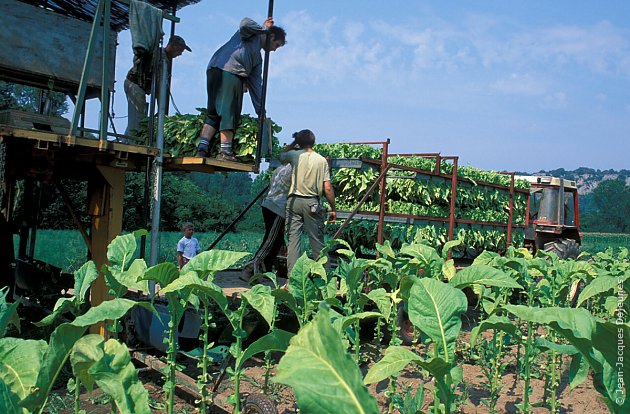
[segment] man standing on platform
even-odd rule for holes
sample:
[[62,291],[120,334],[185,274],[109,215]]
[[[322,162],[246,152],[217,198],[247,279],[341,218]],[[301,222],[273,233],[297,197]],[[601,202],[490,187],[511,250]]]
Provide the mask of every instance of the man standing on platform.
[[[153,54],[142,49],[138,48],[134,53],[133,67],[130,69],[124,82],[124,88],[128,103],[128,123],[125,131],[125,135],[132,136],[134,130],[138,129],[142,120],[147,117],[147,111],[148,107],[145,96],[151,94],[151,86],[153,74],[154,63]],[[179,56],[186,50],[191,52],[191,48],[187,45],[182,37],[175,35],[169,41],[166,47],[161,50],[161,57],[170,61]]]
[[267,47],[270,52],[276,50],[285,44],[286,33],[282,28],[273,25],[273,20],[269,17],[262,26],[248,18],[244,18],[241,22],[239,31],[234,34],[231,39],[215,52],[208,65],[206,73],[207,77],[207,116],[201,133],[201,137],[195,157],[206,157],[210,150],[210,141],[218,131],[220,138],[220,151],[216,159],[224,161],[239,162],[232,151],[232,141],[240,120],[244,92],[249,91],[253,106],[259,117],[265,115],[260,113],[262,105],[262,58],[260,50]]

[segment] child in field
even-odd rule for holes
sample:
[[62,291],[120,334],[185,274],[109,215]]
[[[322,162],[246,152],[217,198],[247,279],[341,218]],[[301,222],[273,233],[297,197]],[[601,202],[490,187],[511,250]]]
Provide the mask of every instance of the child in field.
[[194,237],[192,237],[194,231],[194,227],[192,223],[187,222],[182,225],[182,230],[184,235],[179,241],[177,246],[179,269],[181,270],[184,265],[191,259],[199,253],[201,249],[198,240]]

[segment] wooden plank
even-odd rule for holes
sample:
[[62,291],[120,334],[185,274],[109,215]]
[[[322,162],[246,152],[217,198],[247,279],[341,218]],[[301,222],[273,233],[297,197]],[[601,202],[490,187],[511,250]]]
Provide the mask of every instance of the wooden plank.
[[165,154],[164,163],[165,170],[183,170],[199,172],[230,171],[253,172],[254,168],[253,164],[225,161],[221,161],[214,158],[190,157],[170,157]]
[[[91,245],[92,259],[99,270],[107,261],[107,247],[112,240],[122,232],[123,203],[124,193],[125,171],[117,168],[97,166],[102,176],[89,182],[88,188],[89,204],[89,212],[92,217],[91,238]],[[91,287],[90,301],[92,306],[97,306],[104,301],[111,299],[103,274],[99,272],[99,276],[94,282]],[[104,328],[104,323],[99,323],[92,328],[91,332],[99,334],[107,338],[107,334]]]
[[[60,146],[64,145],[71,146],[81,146],[90,148],[99,149],[99,140],[94,138],[87,138],[58,134],[51,132],[21,129],[5,125],[0,125],[0,136],[8,136],[46,142],[55,143]],[[129,144],[112,141],[108,141],[105,150],[115,151],[154,156],[158,154],[158,149],[141,145]]]
[[[175,371],[176,381],[176,387],[195,397],[197,399],[201,398],[201,395],[199,391],[195,380],[179,371]],[[154,356],[138,351],[133,351],[132,357],[143,364],[159,373],[163,374],[167,367],[167,365],[158,358]]]

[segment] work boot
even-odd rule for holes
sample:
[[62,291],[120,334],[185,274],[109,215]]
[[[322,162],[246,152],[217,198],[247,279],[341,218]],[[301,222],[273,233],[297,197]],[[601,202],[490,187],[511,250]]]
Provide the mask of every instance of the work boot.
[[201,148],[198,148],[195,154],[195,157],[200,157],[204,158],[207,157],[208,154],[207,151]]
[[241,161],[232,154],[230,154],[226,152],[221,152],[217,155],[216,159],[220,161],[224,161],[235,162],[240,163]]
[[238,277],[242,280],[246,282],[249,282],[254,273],[254,262],[249,262],[243,269],[242,274]]

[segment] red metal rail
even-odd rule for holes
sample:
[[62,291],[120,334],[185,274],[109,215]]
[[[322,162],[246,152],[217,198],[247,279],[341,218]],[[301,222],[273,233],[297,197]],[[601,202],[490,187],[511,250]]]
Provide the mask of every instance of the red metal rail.
[[[454,231],[456,224],[465,224],[498,227],[505,227],[507,232],[507,246],[512,245],[512,228],[526,228],[528,224],[527,219],[530,206],[529,190],[515,188],[515,172],[502,173],[510,176],[510,186],[481,181],[474,181],[458,175],[458,156],[443,156],[437,153],[401,154],[389,154],[388,150],[390,142],[389,138],[386,141],[376,142],[352,142],[351,145],[383,145],[381,160],[361,158],[362,162],[380,167],[380,174],[334,236],[338,237],[349,221],[357,214],[378,216],[377,242],[383,244],[383,230],[386,217],[401,218],[422,221],[436,221],[448,223],[448,240],[454,240]],[[449,205],[449,217],[437,217],[387,212],[387,170],[397,169],[425,175],[438,177],[451,181],[451,195]],[[461,219],[455,218],[455,209],[457,198],[457,182],[462,182],[509,191],[509,202],[508,223],[503,223]],[[403,165],[390,163],[387,159],[395,156],[435,158],[436,162],[433,172]],[[522,225],[513,223],[514,211],[514,199],[515,193],[527,194],[526,224]],[[359,210],[360,209],[380,182],[379,212]],[[451,160],[453,163],[452,174],[441,173],[441,164],[442,160]]]

